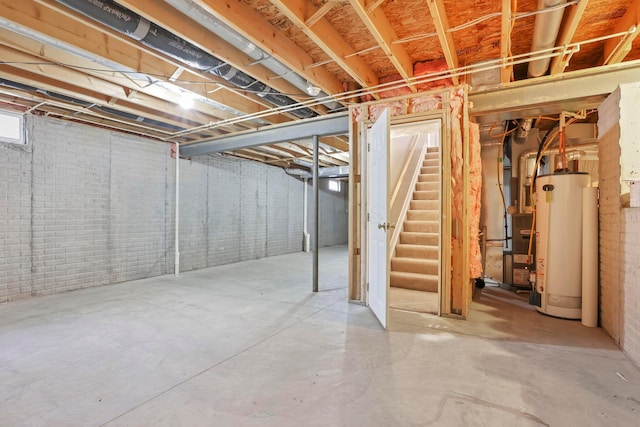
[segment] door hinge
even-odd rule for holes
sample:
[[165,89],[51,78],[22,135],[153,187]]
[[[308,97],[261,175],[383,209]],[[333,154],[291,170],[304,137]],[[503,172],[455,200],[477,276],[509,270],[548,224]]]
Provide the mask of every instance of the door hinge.
[[370,221],[370,215],[368,212],[367,217],[367,221]]
[[370,143],[367,143],[367,151],[370,152],[370,147],[371,149]]
[[369,282],[366,283],[366,289],[368,293],[369,290]]

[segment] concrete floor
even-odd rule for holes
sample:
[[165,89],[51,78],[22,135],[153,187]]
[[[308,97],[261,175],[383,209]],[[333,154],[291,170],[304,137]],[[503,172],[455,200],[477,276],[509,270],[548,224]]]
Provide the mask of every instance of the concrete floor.
[[602,330],[585,328],[579,322],[554,319],[535,313],[517,296],[500,289],[486,289],[477,296],[468,322],[417,314],[407,317],[401,312],[393,313],[393,331],[383,332],[367,307],[347,303],[345,246],[322,250],[321,293],[310,293],[311,255],[300,253],[185,273],[178,278],[165,276],[0,305],[0,426],[15,426],[501,426],[638,426],[640,418],[640,370],[616,347]]

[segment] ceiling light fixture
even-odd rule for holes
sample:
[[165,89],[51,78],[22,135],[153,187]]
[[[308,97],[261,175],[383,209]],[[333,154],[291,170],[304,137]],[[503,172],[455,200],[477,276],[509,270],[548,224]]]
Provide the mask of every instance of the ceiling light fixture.
[[321,90],[319,87],[313,85],[311,82],[307,81],[308,86],[307,86],[306,90],[309,95],[313,97],[314,97],[318,96]]

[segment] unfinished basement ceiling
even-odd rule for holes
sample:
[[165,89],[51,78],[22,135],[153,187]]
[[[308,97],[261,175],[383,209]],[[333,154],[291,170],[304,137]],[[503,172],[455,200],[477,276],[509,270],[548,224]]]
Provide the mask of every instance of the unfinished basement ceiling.
[[[497,85],[532,78],[527,60],[545,53],[551,58],[543,74],[554,74],[640,59],[640,41],[635,30],[640,18],[640,0],[507,0],[488,2],[461,0],[131,0],[0,0],[0,108],[62,118],[148,136],[162,141],[188,144],[247,130],[338,111],[357,101],[431,89],[433,83],[426,83],[437,69],[460,71],[453,79],[469,84],[469,66],[486,61],[518,60],[514,66],[496,67]],[[310,160],[312,152],[308,141],[294,141],[234,151],[227,154],[282,166]],[[347,138],[343,137],[321,138],[321,166],[342,166],[349,163]],[[548,48],[534,48],[535,19],[543,19],[557,14],[559,30]],[[379,84],[398,81],[394,91],[380,91]],[[316,98],[307,92],[308,85],[322,90]],[[184,109],[180,103],[191,99],[193,107]]]

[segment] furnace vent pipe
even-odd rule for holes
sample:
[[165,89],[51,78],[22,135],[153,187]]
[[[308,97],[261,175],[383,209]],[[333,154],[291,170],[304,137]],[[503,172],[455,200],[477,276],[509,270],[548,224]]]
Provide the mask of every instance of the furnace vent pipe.
[[[564,12],[563,8],[536,14],[532,45],[531,50],[533,52],[553,48],[555,44],[560,28]],[[528,73],[528,77],[538,77],[544,75],[547,71],[551,58],[543,58],[529,62]],[[540,10],[566,3],[566,0],[538,0],[538,10]]]

